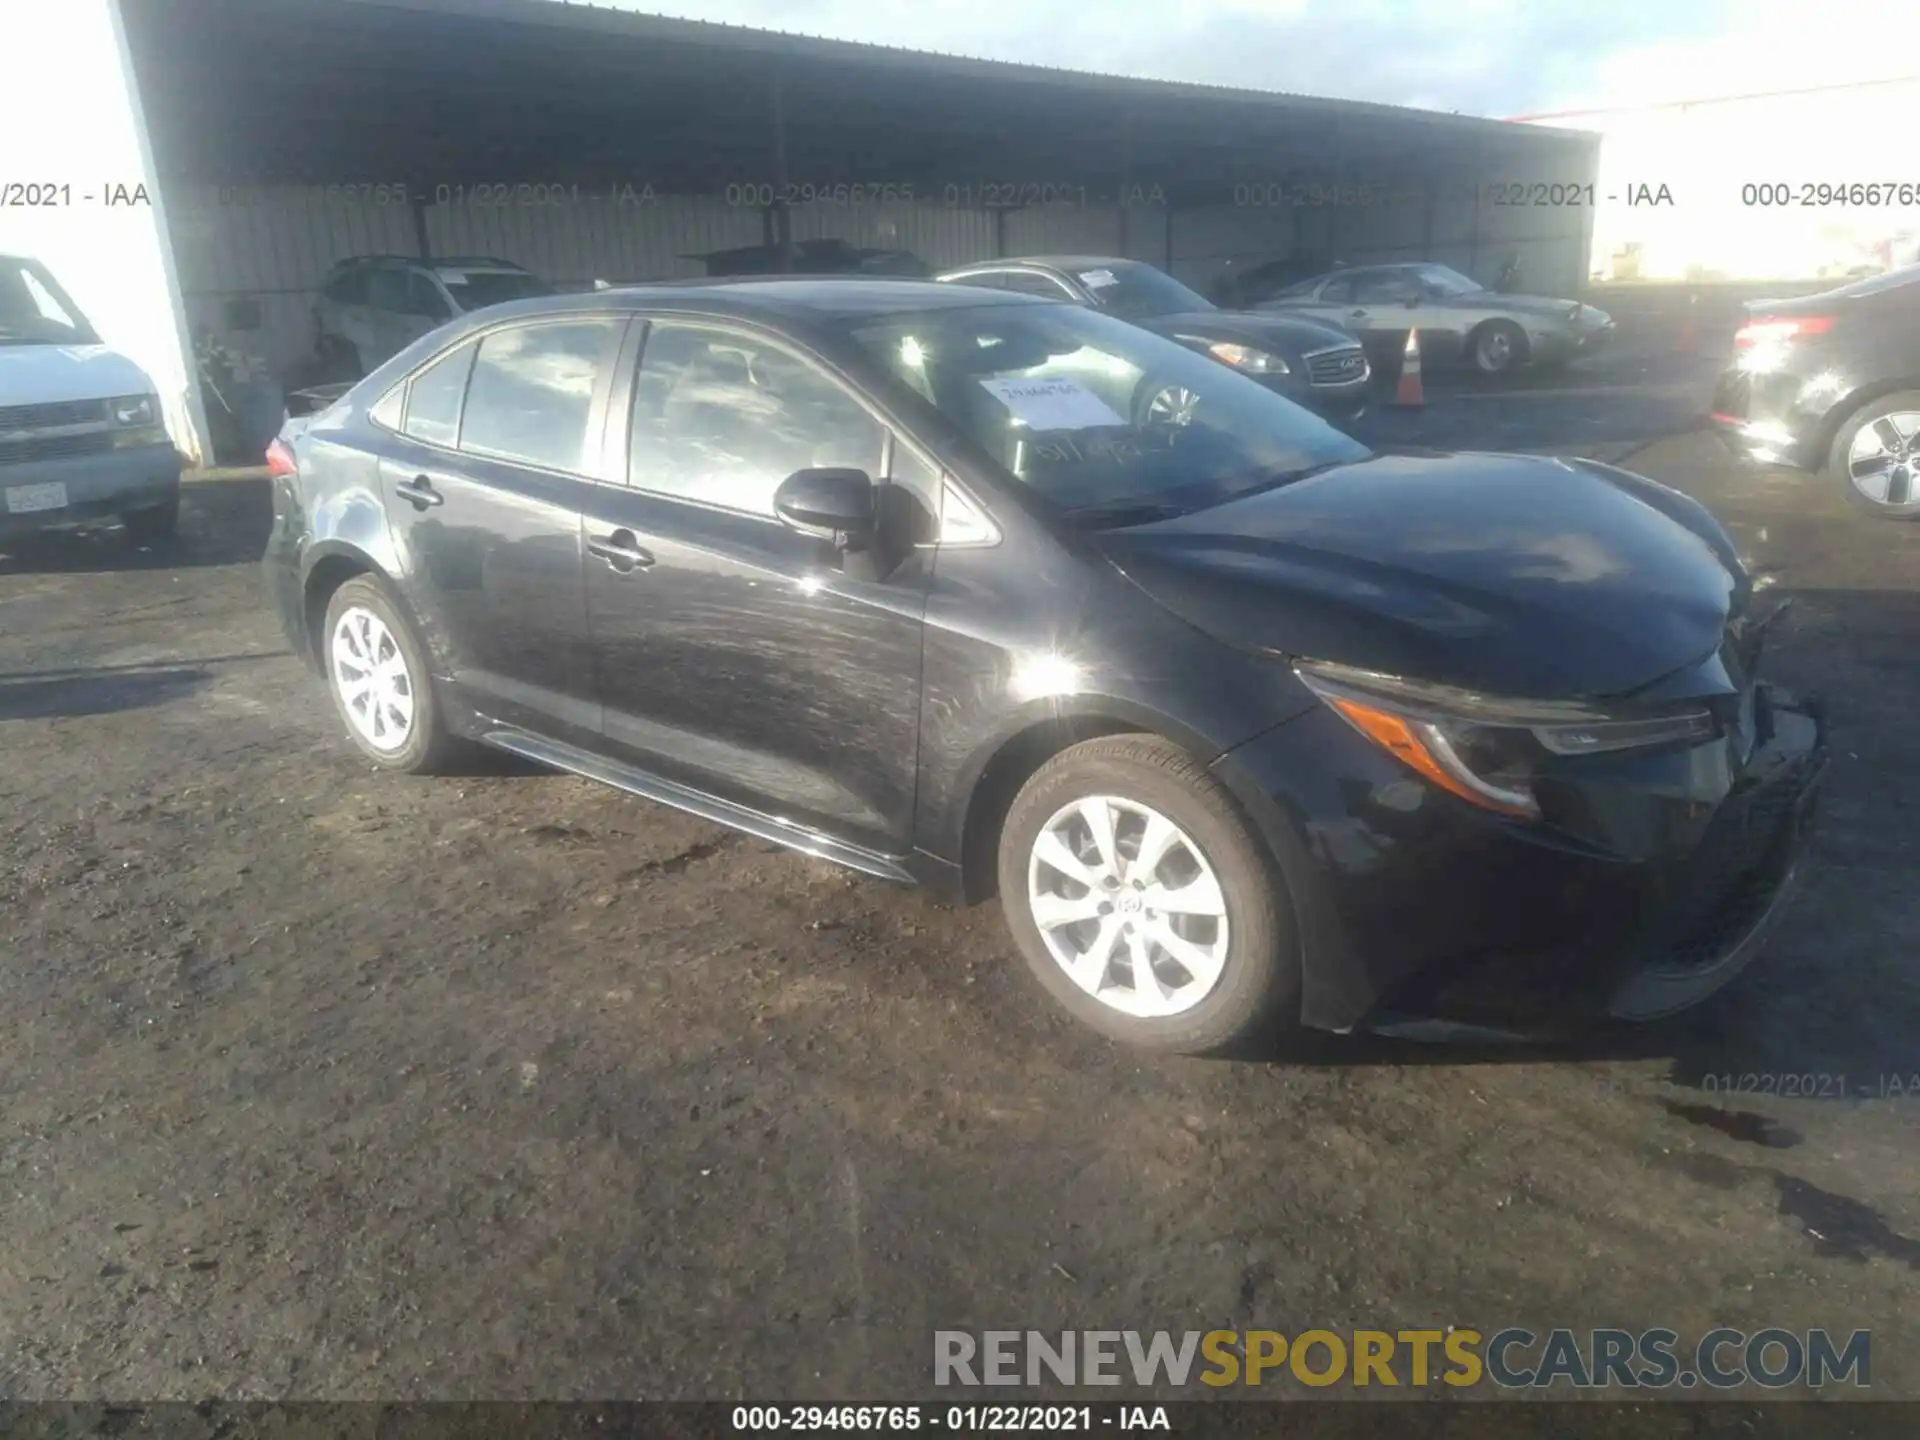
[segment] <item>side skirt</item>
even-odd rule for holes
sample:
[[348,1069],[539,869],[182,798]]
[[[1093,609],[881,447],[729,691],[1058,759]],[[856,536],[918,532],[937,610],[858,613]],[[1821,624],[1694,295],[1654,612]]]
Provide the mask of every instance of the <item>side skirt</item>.
[[916,884],[916,876],[908,869],[909,857],[887,855],[845,842],[566,744],[514,729],[486,729],[480,737],[489,745],[741,831],[770,842],[880,879],[909,884]]

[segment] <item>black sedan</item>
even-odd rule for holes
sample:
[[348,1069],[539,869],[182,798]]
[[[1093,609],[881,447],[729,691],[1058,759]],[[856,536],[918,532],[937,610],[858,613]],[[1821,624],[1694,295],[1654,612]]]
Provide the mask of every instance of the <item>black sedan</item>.
[[1747,323],[1735,334],[1733,359],[1717,384],[1711,419],[1738,454],[1754,463],[1825,473],[1857,509],[1883,519],[1920,520],[1920,264],[1807,297],[1749,303]]
[[939,280],[1067,301],[1111,314],[1196,349],[1342,425],[1357,419],[1366,409],[1371,369],[1359,340],[1346,330],[1316,320],[1225,311],[1155,267],[1139,261],[1097,256],[1037,256],[977,263],[940,275]]
[[1817,714],[1753,677],[1763,622],[1728,536],[1702,507],[1652,482],[1596,463],[1515,456],[1381,457],[1231,368],[1099,311],[951,285],[881,280],[785,279],[617,290],[519,303],[458,320],[384,365],[320,415],[290,421],[270,453],[275,513],[264,573],[291,644],[326,681],[348,737],[376,766],[416,773],[447,767],[474,741],[532,758],[869,874],[975,900],[998,892],[1017,947],[1045,989],[1081,1020],[1145,1047],[1202,1052],[1293,1023],[1344,1031],[1414,1014],[1473,1020],[1658,1015],[1700,1000],[1747,962],[1794,876],[1825,747]]

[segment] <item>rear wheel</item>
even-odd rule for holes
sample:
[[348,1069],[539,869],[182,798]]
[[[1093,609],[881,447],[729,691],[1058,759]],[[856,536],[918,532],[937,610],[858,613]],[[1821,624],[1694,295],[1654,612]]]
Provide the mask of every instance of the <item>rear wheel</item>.
[[1474,331],[1470,344],[1470,353],[1476,368],[1482,374],[1492,376],[1510,373],[1524,363],[1526,354],[1526,338],[1519,326],[1510,321],[1496,320],[1484,324]]
[[381,768],[425,775],[445,768],[465,747],[445,729],[436,701],[424,648],[383,587],[369,576],[358,576],[343,583],[328,602],[322,645],[329,688],[349,736],[361,752]]
[[1154,736],[1100,738],[1070,748],[1043,765],[1015,798],[999,841],[999,878],[1002,903],[1017,945],[1041,984],[1074,1016],[1117,1040],[1145,1048],[1182,1053],[1212,1052],[1298,1017],[1298,968],[1285,885],[1225,789],[1183,750]]
[[1193,423],[1200,401],[1198,393],[1183,384],[1147,376],[1137,387],[1133,399],[1133,422],[1136,428],[1182,429]]
[[1870,402],[1841,426],[1829,457],[1828,473],[1839,482],[1848,501],[1856,509],[1881,519],[1920,520],[1920,391],[1894,393]]

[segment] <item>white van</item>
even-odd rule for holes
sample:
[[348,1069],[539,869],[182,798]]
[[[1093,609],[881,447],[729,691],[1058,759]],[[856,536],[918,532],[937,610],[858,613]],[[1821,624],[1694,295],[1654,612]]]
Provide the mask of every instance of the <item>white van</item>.
[[24,533],[118,519],[136,544],[165,540],[176,530],[182,463],[166,431],[155,385],[137,364],[102,344],[86,318],[43,265],[30,258],[0,255],[0,541]]

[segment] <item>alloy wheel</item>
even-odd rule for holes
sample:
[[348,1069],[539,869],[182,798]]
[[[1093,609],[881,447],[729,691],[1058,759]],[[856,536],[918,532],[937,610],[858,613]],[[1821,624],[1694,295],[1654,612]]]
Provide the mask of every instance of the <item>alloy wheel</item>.
[[398,642],[384,620],[371,609],[356,605],[341,611],[331,636],[330,655],[333,681],[350,724],[370,747],[384,753],[398,752],[406,746],[412,734],[416,708],[416,686]]
[[1145,417],[1148,424],[1180,428],[1192,424],[1200,396],[1184,386],[1167,386],[1154,394],[1147,407]]
[[1512,360],[1513,350],[1511,338],[1504,330],[1494,329],[1481,336],[1478,347],[1483,368],[1491,373],[1505,370]]
[[1862,496],[1877,505],[1905,506],[1920,498],[1920,485],[1916,485],[1916,467],[1920,467],[1920,412],[1898,411],[1879,417],[1858,429],[1849,448],[1847,469],[1849,480]]
[[1218,985],[1228,959],[1230,936],[1225,898],[1216,873],[1194,839],[1153,807],[1118,796],[1097,795],[1074,800],[1049,818],[1034,841],[1028,863],[1028,906],[1049,954],[1080,990],[1113,1009],[1134,1018],[1163,1018],[1182,1014],[1202,1002]]

